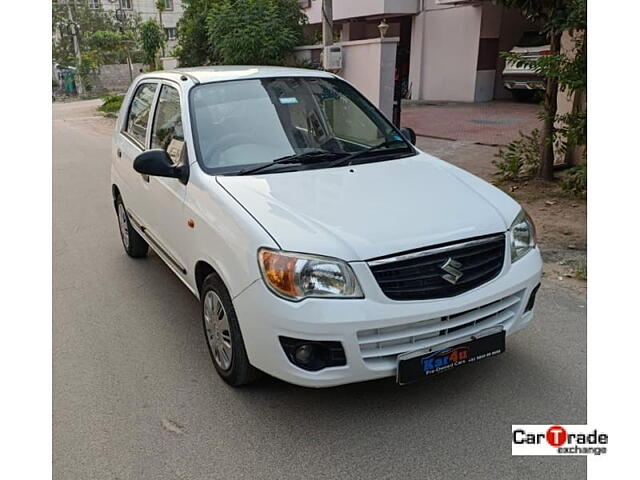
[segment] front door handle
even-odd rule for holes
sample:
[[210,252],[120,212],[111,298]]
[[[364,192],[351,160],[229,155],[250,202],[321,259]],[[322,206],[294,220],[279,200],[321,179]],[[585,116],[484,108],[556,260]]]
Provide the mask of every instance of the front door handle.
[[117,151],[117,157],[120,158],[122,157],[122,153],[121,149],[118,148]]

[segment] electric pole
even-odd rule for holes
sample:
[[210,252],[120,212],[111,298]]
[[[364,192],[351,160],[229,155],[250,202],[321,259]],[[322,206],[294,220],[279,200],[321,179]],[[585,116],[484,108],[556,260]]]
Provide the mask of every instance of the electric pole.
[[127,58],[127,62],[130,78],[130,82],[133,82],[133,66],[131,58],[127,39],[125,34],[126,22],[126,12],[124,8],[121,0],[118,0],[118,7],[116,10],[116,19],[119,23],[119,29],[123,37],[123,44],[125,48]]
[[323,46],[326,47],[333,45],[333,15],[332,0],[323,0],[322,7],[322,30]]
[[84,94],[84,89],[81,77],[79,73],[81,62],[81,55],[79,43],[77,36],[76,25],[73,19],[71,6],[70,4],[70,0],[67,0],[67,7],[69,24],[73,41],[74,50],[77,61],[77,65],[75,79],[77,91],[79,95]]
[[326,70],[328,66],[329,48],[333,43],[333,15],[332,0],[322,0],[322,28],[323,50],[323,66]]

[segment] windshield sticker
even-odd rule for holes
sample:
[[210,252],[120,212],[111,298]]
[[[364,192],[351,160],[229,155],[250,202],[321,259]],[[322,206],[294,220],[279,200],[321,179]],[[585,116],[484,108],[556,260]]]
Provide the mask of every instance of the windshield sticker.
[[280,97],[279,100],[281,104],[289,105],[290,104],[297,104],[298,102],[297,98],[293,97]]

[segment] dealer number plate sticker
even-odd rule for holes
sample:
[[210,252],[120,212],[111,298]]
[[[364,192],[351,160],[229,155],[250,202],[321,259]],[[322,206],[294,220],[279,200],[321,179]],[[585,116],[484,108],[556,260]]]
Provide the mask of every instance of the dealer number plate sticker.
[[437,345],[427,350],[411,352],[398,356],[397,375],[397,382],[402,385],[418,381],[438,373],[442,373],[451,369],[501,354],[505,349],[505,333],[503,329],[498,332],[478,337],[473,337],[453,345],[447,344]]

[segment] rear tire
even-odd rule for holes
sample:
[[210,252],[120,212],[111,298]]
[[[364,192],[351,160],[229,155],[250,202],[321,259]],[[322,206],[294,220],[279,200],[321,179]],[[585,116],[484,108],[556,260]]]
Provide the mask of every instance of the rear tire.
[[147,256],[148,252],[148,244],[132,226],[126,209],[120,195],[117,196],[115,204],[121,240],[126,253],[131,257],[136,258],[142,258]]
[[204,333],[211,358],[216,370],[222,379],[230,385],[236,387],[253,382],[261,376],[261,372],[255,368],[249,363],[242,336],[230,295],[220,278],[213,272],[205,278],[201,291],[201,305]]

